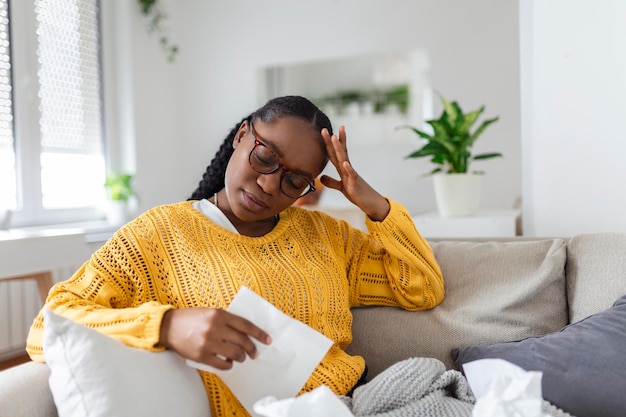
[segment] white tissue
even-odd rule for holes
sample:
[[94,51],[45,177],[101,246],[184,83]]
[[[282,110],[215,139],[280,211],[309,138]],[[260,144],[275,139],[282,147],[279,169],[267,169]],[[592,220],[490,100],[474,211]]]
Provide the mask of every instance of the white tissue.
[[266,345],[253,340],[257,349],[258,355],[255,360],[262,363],[272,366],[285,366],[293,359],[295,355],[293,351],[281,350],[273,345]]
[[265,397],[254,404],[254,411],[260,415],[266,417],[354,417],[349,409],[332,391],[329,387],[322,385],[312,391],[293,398],[278,400],[274,397]]
[[472,412],[472,417],[543,417],[542,406],[543,401],[541,387],[542,372],[534,371],[527,371],[507,361],[500,359],[481,359],[463,365],[464,372],[470,386],[477,400]]
[[220,370],[199,362],[187,360],[187,365],[218,375],[252,416],[256,416],[252,408],[258,400],[270,396],[280,399],[294,397],[302,388],[316,367],[325,355],[333,343],[330,339],[301,322],[288,316],[248,288],[242,287],[229,306],[228,311],[247,319],[268,333],[273,340],[269,346],[252,339],[259,351],[256,359],[247,358],[242,362],[234,362],[230,370]]

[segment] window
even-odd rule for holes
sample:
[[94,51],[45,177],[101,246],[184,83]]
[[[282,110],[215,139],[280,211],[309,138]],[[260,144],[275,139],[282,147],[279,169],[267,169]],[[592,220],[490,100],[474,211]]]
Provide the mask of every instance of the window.
[[12,93],[9,35],[8,5],[6,0],[0,1],[0,179],[0,207],[15,208],[17,204],[16,197],[15,159],[13,149],[13,116]]
[[103,142],[98,0],[0,0],[0,208],[10,208],[13,212],[11,226],[21,226],[93,219],[99,215],[96,208],[103,197],[105,166]]

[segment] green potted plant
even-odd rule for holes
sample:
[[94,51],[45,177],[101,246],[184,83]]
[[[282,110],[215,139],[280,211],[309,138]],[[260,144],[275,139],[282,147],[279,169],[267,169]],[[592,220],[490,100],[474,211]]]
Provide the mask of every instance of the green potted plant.
[[132,174],[124,173],[111,173],[107,175],[104,185],[109,199],[109,203],[106,214],[108,222],[115,224],[121,224],[127,221],[130,214],[129,203],[130,199],[136,194],[132,182],[134,178]]
[[470,163],[477,160],[484,160],[497,157],[503,157],[501,153],[493,152],[473,155],[472,148],[475,142],[484,132],[487,127],[499,120],[499,116],[485,120],[475,129],[471,130],[485,110],[484,106],[465,114],[456,100],[451,102],[439,95],[444,108],[440,118],[425,121],[432,127],[433,133],[429,133],[411,126],[401,126],[401,128],[409,128],[419,136],[425,143],[421,148],[405,157],[414,158],[429,157],[435,168],[425,175],[433,175],[436,198],[440,213],[443,217],[466,216],[473,215],[477,212],[483,172],[469,170]]
[[133,175],[126,173],[117,174],[111,173],[106,178],[104,185],[108,192],[110,199],[114,201],[120,201],[127,202],[135,193],[132,183]]

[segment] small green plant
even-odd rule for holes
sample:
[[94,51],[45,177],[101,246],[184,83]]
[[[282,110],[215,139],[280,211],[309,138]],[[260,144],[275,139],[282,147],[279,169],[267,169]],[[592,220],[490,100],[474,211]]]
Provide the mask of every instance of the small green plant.
[[387,99],[390,104],[394,104],[397,106],[401,113],[406,113],[408,109],[409,105],[409,89],[408,85],[400,85],[402,86],[395,87],[386,92]]
[[475,160],[483,160],[502,156],[502,154],[493,152],[476,155],[472,155],[472,147],[477,139],[485,130],[488,126],[497,121],[500,117],[495,117],[482,122],[477,129],[472,132],[471,129],[485,109],[484,105],[477,110],[465,114],[456,101],[449,102],[443,96],[439,95],[444,107],[442,114],[439,118],[425,121],[434,129],[432,134],[411,126],[402,126],[398,128],[408,128],[412,130],[421,138],[426,140],[425,146],[406,156],[408,158],[430,157],[432,163],[436,165],[435,169],[424,175],[431,175],[439,172],[452,173],[467,173],[471,162]]
[[132,183],[133,175],[125,173],[119,174],[109,174],[106,178],[104,186],[107,189],[110,199],[114,201],[120,201],[127,202],[135,193]]
[[391,105],[395,105],[401,113],[406,113],[409,106],[409,86],[404,84],[385,90],[376,89],[360,90],[344,90],[329,94],[313,100],[318,106],[323,107],[329,105],[335,106],[340,114],[344,112],[347,106],[353,103],[361,104],[368,103],[373,104],[373,113],[384,113]]

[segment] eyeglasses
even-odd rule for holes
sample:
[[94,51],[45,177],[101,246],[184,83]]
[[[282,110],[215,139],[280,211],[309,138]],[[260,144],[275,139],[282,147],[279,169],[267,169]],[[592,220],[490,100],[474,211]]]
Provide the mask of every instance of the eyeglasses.
[[316,190],[315,185],[302,175],[293,172],[287,169],[278,159],[277,155],[266,145],[258,140],[252,123],[250,121],[251,133],[255,143],[249,155],[249,162],[252,168],[257,172],[264,175],[273,173],[282,168],[282,173],[280,185],[281,191],[290,198],[298,198]]

